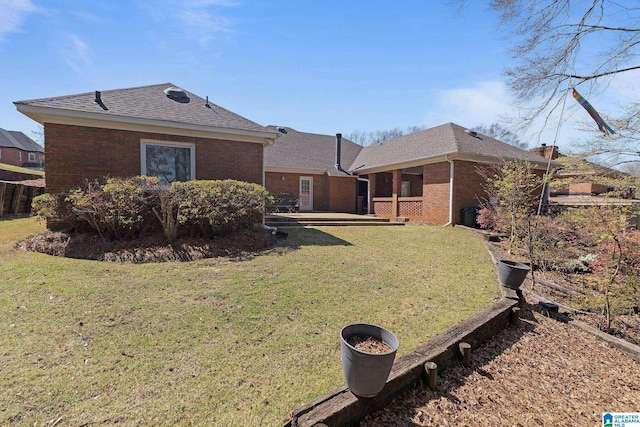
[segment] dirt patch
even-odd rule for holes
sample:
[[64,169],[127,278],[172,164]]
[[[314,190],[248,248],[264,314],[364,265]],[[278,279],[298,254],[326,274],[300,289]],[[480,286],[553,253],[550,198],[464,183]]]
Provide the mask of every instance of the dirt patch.
[[361,336],[357,335],[352,337],[347,340],[348,344],[360,351],[373,354],[379,354],[388,353],[392,351],[391,347],[382,341],[373,337],[367,336]]
[[108,241],[95,234],[85,233],[69,233],[46,230],[18,243],[18,248],[25,251],[29,251],[64,257],[115,262],[142,263],[176,261],[190,261],[207,258],[222,257],[240,257],[265,250],[273,246],[277,238],[264,230],[242,230],[231,235],[210,239],[182,238],[169,242],[161,236],[152,236],[124,241]]

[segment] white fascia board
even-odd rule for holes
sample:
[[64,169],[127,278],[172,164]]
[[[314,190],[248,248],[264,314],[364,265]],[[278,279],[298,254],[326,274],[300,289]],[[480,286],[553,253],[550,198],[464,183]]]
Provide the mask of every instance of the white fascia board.
[[[499,158],[490,156],[474,155],[453,152],[432,157],[419,159],[388,165],[382,165],[371,168],[361,167],[355,171],[358,175],[362,175],[385,172],[402,169],[407,169],[424,165],[445,162],[447,157],[453,161],[467,161],[476,163],[493,164],[501,164],[503,161],[516,160],[515,158]],[[533,165],[534,169],[546,169],[547,163],[532,161],[522,158]],[[552,161],[552,165],[556,164]]]
[[284,173],[302,174],[315,175],[324,175],[327,171],[324,169],[302,168],[291,167],[269,166],[265,166],[264,168],[265,172]]
[[279,136],[278,132],[264,131],[255,131],[239,129],[214,127],[177,122],[156,120],[113,115],[108,116],[92,113],[22,104],[16,104],[17,110],[41,124],[50,123],[83,126],[132,131],[144,131],[175,135],[232,140],[272,145]]

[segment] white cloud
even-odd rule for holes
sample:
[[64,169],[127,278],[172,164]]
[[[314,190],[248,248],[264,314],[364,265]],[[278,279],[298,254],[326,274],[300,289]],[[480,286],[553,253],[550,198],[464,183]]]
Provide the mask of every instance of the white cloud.
[[0,27],[0,43],[6,34],[20,31],[22,25],[27,15],[37,10],[30,0],[2,0],[0,3]]
[[71,35],[69,38],[69,43],[68,48],[61,53],[66,62],[72,69],[78,73],[82,73],[92,66],[93,49],[76,35]]
[[229,0],[187,0],[183,1],[171,0],[164,2],[155,2],[151,3],[146,1],[139,3],[155,20],[179,29],[188,38],[195,40],[201,44],[205,44],[218,34],[231,32],[234,22],[222,13],[224,9],[240,5],[237,1]]
[[501,116],[515,113],[512,102],[505,85],[498,81],[484,81],[469,87],[441,90],[436,92],[434,102],[428,114],[428,122],[432,122],[439,124],[445,122],[453,122],[463,126],[473,127],[481,124],[488,125],[495,122],[501,122]]

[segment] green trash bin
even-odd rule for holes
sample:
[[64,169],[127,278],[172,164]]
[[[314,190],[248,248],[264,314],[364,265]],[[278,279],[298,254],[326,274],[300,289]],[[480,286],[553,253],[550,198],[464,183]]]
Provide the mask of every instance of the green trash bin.
[[474,228],[478,228],[479,226],[477,222],[477,218],[479,210],[479,207],[466,207],[462,209],[462,221],[463,225]]

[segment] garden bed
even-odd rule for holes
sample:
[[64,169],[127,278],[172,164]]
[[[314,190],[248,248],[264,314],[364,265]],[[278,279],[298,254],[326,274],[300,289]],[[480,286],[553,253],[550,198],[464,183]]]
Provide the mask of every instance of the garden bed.
[[152,262],[187,261],[224,256],[236,257],[261,251],[272,247],[275,242],[274,236],[262,230],[242,230],[229,235],[212,239],[194,238],[183,237],[168,243],[162,235],[148,236],[143,238],[124,240],[106,240],[94,233],[68,233],[45,230],[20,242],[18,246],[21,250],[36,252],[71,258],[118,262],[141,263]]

